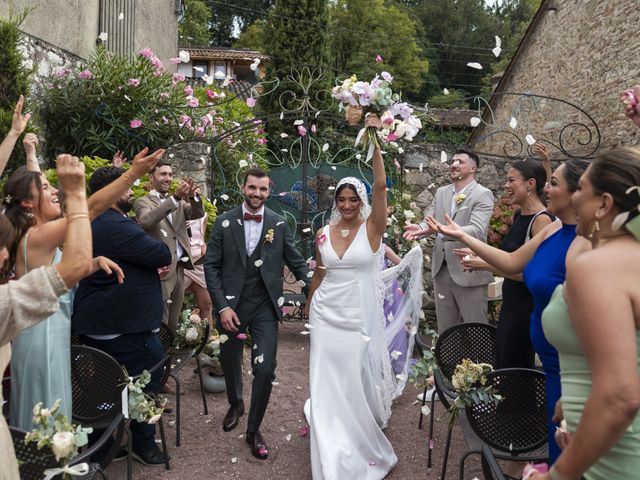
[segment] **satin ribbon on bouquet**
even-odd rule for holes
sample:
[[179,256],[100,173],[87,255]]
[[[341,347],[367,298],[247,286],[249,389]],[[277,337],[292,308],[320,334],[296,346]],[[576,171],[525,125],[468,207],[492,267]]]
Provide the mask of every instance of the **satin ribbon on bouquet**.
[[45,476],[43,480],[50,480],[60,474],[67,474],[73,476],[83,476],[89,473],[89,465],[84,462],[73,466],[65,465],[59,468],[49,468],[44,471]]
[[369,145],[367,154],[365,162],[368,163],[373,156],[374,151],[376,146],[381,147],[380,140],[378,137],[377,130],[373,127],[365,127],[360,130],[356,138],[355,143],[356,148],[362,141],[364,146]]

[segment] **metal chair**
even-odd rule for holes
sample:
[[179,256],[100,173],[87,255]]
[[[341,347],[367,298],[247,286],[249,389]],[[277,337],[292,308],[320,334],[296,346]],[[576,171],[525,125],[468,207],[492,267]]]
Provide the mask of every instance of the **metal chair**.
[[[528,461],[537,463],[547,461],[548,453],[547,419],[545,385],[545,374],[539,370],[518,368],[496,370],[487,375],[487,385],[493,385],[495,390],[504,398],[497,405],[490,403],[474,404],[465,408],[465,418],[478,440],[492,449],[495,458],[503,460]],[[460,479],[463,479],[464,465],[467,457],[472,454],[481,454],[481,449],[477,448],[469,451],[463,455],[460,461]]]
[[[438,369],[434,372],[435,388],[431,398],[431,412],[428,445],[428,468],[431,468],[432,462],[434,418],[435,414],[434,409],[436,395],[447,410],[451,407],[456,396],[456,392],[450,380],[457,366],[465,359],[469,359],[477,363],[488,363],[492,365],[496,364],[496,353],[495,344],[496,328],[485,323],[462,323],[445,330],[438,338],[435,348],[434,353]],[[451,423],[448,428],[441,478],[445,478],[453,425]],[[427,399],[423,398],[423,407]]]
[[483,473],[485,480],[507,480],[496,460],[490,448],[486,445],[482,445],[481,450],[481,464]]
[[[111,437],[115,431],[114,441],[109,451],[100,463],[100,467],[104,469],[109,465],[119,450],[125,430],[127,434],[127,478],[131,480],[133,467],[132,456],[132,436],[122,412],[123,390],[128,383],[128,379],[119,363],[112,357],[101,350],[86,346],[78,345],[71,345],[72,414],[72,421],[86,427],[91,427],[95,430],[106,430],[102,437]],[[161,426],[161,435],[163,439],[163,447],[166,455],[166,449],[163,433]]]
[[[19,472],[21,480],[43,480],[45,469],[61,467],[55,459],[53,453],[49,451],[39,450],[36,442],[25,443],[24,439],[27,432],[14,427],[10,427],[10,431],[16,456],[19,466]],[[123,420],[117,418],[110,424],[111,428],[109,432],[101,436],[99,440],[92,445],[73,459],[69,464],[71,466],[86,462],[89,466],[89,471],[86,475],[73,477],[74,479],[81,480],[94,480],[99,473],[103,480],[107,478],[100,465],[96,463],[90,463],[89,458],[103,447],[111,436],[111,434]],[[54,479],[62,479],[62,475],[57,475]]]
[[166,325],[162,323],[159,334],[161,342],[165,350],[169,356],[167,362],[164,363],[165,369],[163,379],[161,383],[161,388],[165,386],[169,378],[172,378],[175,383],[176,399],[176,446],[180,446],[181,442],[181,421],[180,382],[177,375],[193,357],[196,360],[201,392],[204,410],[204,415],[208,415],[208,407],[206,393],[204,386],[202,368],[200,356],[208,341],[210,332],[210,326],[207,321],[202,340],[196,349],[187,351],[177,351],[173,348],[175,337]]

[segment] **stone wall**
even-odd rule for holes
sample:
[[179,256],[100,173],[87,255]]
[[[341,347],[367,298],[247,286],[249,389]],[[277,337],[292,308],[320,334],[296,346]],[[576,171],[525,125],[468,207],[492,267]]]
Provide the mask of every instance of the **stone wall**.
[[[640,82],[640,65],[636,60],[640,39],[637,28],[640,23],[640,10],[638,3],[627,0],[557,0],[553,2],[544,2],[537,26],[524,41],[521,49],[500,87],[501,92],[526,92],[563,99],[576,105],[591,115],[599,127],[602,137],[601,148],[609,148],[619,144],[636,146],[640,141],[640,130],[627,120],[618,99],[622,91]],[[550,108],[567,111],[551,113],[544,118],[523,118],[518,128],[521,139],[528,133],[538,140],[557,138],[558,132],[548,128],[555,114],[569,120],[584,121],[584,115],[559,104],[549,104]],[[495,104],[498,124],[508,125],[514,107],[508,103],[513,99],[505,98]],[[499,151],[503,146],[498,139],[488,140],[482,150]],[[481,124],[474,133],[474,139],[481,138],[490,128]],[[549,5],[556,5],[556,9],[545,9]],[[582,134],[575,132],[574,142]]]
[[207,167],[211,164],[210,159],[210,148],[208,144],[196,142],[188,142],[190,143],[177,144],[168,148],[165,154],[171,161],[173,176],[177,178],[190,177],[194,179],[197,184],[201,186],[201,194],[206,198],[210,197],[208,187],[211,177],[211,169]]

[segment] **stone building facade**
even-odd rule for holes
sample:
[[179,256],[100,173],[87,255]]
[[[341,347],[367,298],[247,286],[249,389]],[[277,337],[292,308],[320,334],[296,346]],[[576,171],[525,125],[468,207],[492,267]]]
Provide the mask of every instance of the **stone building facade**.
[[[513,96],[499,95],[505,92],[526,92],[561,99],[575,105],[592,117],[599,130],[601,138],[597,151],[622,144],[629,146],[640,144],[640,132],[624,115],[619,99],[621,92],[640,82],[640,64],[635,60],[640,44],[637,26],[640,22],[640,4],[626,0],[543,0],[541,6],[496,89],[497,95],[490,101],[492,112],[485,110],[482,115],[484,122],[474,130],[471,140],[480,151],[503,153],[511,133],[515,133],[527,150],[526,135],[549,143],[553,158],[567,158],[556,146],[563,127],[573,122],[585,124],[589,129],[575,125],[564,130],[563,143],[569,153],[576,155],[594,156],[594,142],[582,146],[596,130],[583,112],[560,102],[538,99],[534,110],[530,105],[515,105]],[[496,135],[480,140],[494,129],[492,113],[495,118],[495,125],[508,131],[505,135]],[[515,115],[518,119],[518,127],[509,130],[510,117]]]

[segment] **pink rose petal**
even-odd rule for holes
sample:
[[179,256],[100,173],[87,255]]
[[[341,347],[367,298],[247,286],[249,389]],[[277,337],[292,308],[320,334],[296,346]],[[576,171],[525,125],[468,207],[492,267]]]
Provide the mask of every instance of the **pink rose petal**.
[[376,55],[375,61],[380,63],[384,61],[383,60],[381,56],[381,55],[377,54],[379,55]]
[[236,336],[237,339],[242,340],[246,340],[248,338],[246,334],[242,333],[238,333]]

